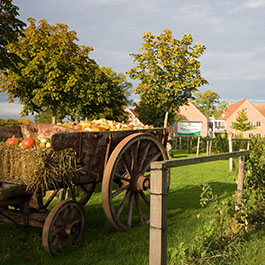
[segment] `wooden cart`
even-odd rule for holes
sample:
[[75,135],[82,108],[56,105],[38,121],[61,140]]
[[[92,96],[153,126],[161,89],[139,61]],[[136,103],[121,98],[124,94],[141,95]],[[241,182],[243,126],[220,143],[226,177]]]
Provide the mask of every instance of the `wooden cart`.
[[150,186],[150,165],[151,161],[168,160],[166,149],[167,131],[163,129],[152,129],[100,132],[82,132],[69,128],[55,125],[41,124],[31,124],[18,126],[0,126],[0,140],[14,135],[18,137],[32,136],[38,138],[49,137],[54,151],[70,148],[74,149],[77,154],[78,162],[82,168],[81,173],[74,180],[74,188],[71,192],[72,196],[71,200],[64,199],[59,202],[56,196],[59,190],[52,190],[49,197],[44,197],[41,192],[35,194],[28,192],[24,186],[14,183],[0,180],[0,222],[11,222],[17,224],[34,226],[43,228],[42,237],[42,243],[46,251],[56,255],[65,244],[73,244],[80,241],[85,221],[83,206],[87,203],[93,193],[97,183],[102,183],[102,201],[105,214],[110,223],[118,230],[125,231],[140,223],[149,223],[149,207],[150,203],[148,191]]

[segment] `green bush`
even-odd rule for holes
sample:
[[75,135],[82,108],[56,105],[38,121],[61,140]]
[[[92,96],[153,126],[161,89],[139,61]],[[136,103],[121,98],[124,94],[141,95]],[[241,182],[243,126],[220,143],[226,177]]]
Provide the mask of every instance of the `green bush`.
[[[236,194],[231,198],[221,201],[217,195],[213,194],[211,187],[203,184],[200,203],[202,207],[208,207],[209,210],[207,216],[200,216],[197,218],[205,218],[206,222],[204,228],[197,232],[197,235],[192,242],[188,245],[182,242],[175,248],[170,250],[171,256],[172,264],[217,264],[218,260],[227,261],[239,255],[240,244],[246,237],[248,233],[257,229],[265,223],[265,138],[251,138],[250,154],[246,162],[243,194],[238,202]],[[215,146],[219,151],[223,150],[222,143],[223,139],[227,142],[227,139],[218,138]]]

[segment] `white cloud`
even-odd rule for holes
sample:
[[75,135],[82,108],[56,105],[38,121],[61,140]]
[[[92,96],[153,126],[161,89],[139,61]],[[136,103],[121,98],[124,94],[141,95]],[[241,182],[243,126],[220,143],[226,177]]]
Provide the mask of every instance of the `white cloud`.
[[263,60],[265,49],[261,47],[260,49],[244,51],[240,51],[236,52],[235,51],[219,52],[208,52],[205,56],[202,61],[204,70],[204,75],[206,79],[218,81],[230,81],[234,80],[247,81],[265,81],[265,75],[264,71],[265,67],[265,61]]
[[[191,33],[195,41],[201,41],[207,49],[201,58],[202,66],[202,75],[211,83],[209,89],[214,91],[222,88],[222,96],[225,98],[238,97],[240,87],[240,94],[245,97],[254,92],[257,98],[265,98],[264,90],[265,76],[265,55],[264,44],[265,40],[264,29],[265,24],[264,15],[265,0],[224,0],[220,1],[206,0],[201,1],[191,0],[184,1],[178,0],[134,0],[49,0],[44,1],[36,0],[29,0],[25,1],[13,0],[20,9],[21,19],[25,21],[27,17],[44,18],[51,24],[59,22],[69,25],[70,29],[76,31],[81,44],[93,46],[94,50],[90,55],[99,65],[112,67],[114,71],[124,73],[133,66],[133,61],[128,54],[137,52],[142,43],[141,32],[150,31],[155,34],[160,34],[163,28],[169,28],[178,40],[184,32]],[[3,105],[0,105],[0,116],[2,112]]]
[[22,111],[23,106],[20,104],[16,103],[0,102],[0,117],[4,116],[8,116],[8,115],[12,116],[16,116],[16,115],[20,116],[20,112]]
[[245,7],[250,8],[254,8],[265,7],[265,0],[254,0],[247,2],[245,5]]

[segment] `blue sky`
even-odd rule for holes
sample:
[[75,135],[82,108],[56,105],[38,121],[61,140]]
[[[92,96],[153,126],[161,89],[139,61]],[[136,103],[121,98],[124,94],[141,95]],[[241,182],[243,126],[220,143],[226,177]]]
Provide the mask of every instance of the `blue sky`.
[[[13,3],[19,7],[20,19],[24,21],[29,17],[33,17],[38,21],[42,18],[46,19],[49,24],[62,23],[67,24],[70,30],[75,30],[79,39],[79,44],[91,46],[95,49],[90,55],[101,66],[112,67],[114,71],[124,73],[134,66],[133,61],[129,54],[138,52],[142,44],[142,33],[150,31],[154,34],[160,34],[165,27],[171,30],[175,38],[180,39],[183,33],[191,33],[195,42],[199,41],[206,46],[206,50],[201,59],[201,66],[202,75],[208,80],[209,85],[202,87],[200,91],[208,89],[216,92],[224,99],[235,101],[246,98],[256,102],[265,102],[265,14],[265,0],[203,0],[199,1],[189,0],[105,0],[13,0]],[[17,117],[22,107],[15,103],[7,104],[5,94],[0,94],[0,118],[7,117]]]

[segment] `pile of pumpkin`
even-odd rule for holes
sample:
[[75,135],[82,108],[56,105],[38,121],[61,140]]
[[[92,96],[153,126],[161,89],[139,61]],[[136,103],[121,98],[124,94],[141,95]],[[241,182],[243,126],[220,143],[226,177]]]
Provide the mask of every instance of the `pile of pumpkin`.
[[58,189],[61,187],[72,187],[73,183],[73,179],[77,176],[80,169],[78,162],[77,155],[75,151],[71,149],[66,149],[59,151],[54,151],[51,147],[49,139],[45,138],[38,140],[31,137],[25,137],[24,139],[13,136],[5,141],[0,143],[0,179],[1,179],[25,185],[28,190],[34,193],[41,191],[43,192],[49,190]]
[[43,138],[39,140],[36,140],[31,137],[30,136],[25,138],[21,140],[18,138],[14,136],[10,137],[12,138],[7,139],[5,143],[9,146],[16,146],[20,147],[24,149],[26,149],[34,147],[49,148],[51,147],[50,140],[49,138]]
[[78,122],[80,123],[73,124],[65,122],[66,123],[57,123],[57,125],[65,126],[68,127],[73,128],[80,131],[91,132],[113,131],[127,130],[149,129],[154,127],[150,125],[144,125],[137,123],[130,122],[130,123],[121,122],[117,122],[112,120],[107,120],[103,118],[101,119],[89,121],[89,120]]

